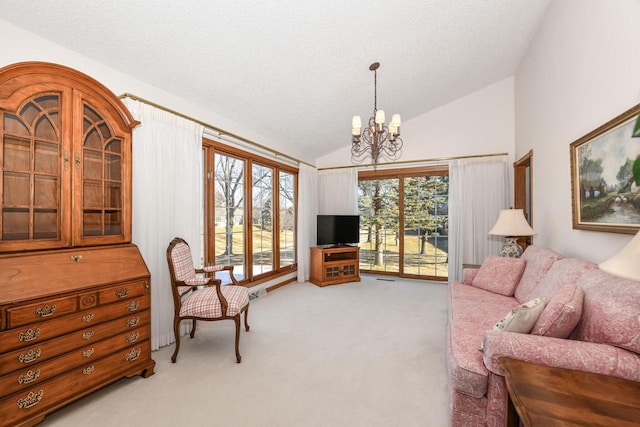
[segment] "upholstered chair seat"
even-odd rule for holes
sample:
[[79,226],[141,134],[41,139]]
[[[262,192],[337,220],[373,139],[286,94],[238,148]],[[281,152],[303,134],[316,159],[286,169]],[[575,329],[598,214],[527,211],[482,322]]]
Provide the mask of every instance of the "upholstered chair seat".
[[226,313],[222,314],[222,306],[215,287],[208,287],[201,289],[197,289],[189,293],[185,300],[182,301],[182,305],[179,313],[180,317],[197,317],[213,319],[225,316],[229,317],[233,317],[239,314],[249,303],[249,299],[247,289],[242,286],[237,286],[227,285],[221,287],[221,291],[228,304]]

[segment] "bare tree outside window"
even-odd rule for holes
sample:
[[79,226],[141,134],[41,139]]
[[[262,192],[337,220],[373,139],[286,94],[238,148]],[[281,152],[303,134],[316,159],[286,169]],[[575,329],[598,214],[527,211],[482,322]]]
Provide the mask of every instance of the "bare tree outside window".
[[[205,138],[203,142],[204,196],[205,225],[203,235],[202,261],[204,265],[234,265],[234,277],[250,286],[254,282],[263,280],[269,277],[276,277],[295,271],[296,266],[296,209],[297,169],[232,147],[228,147]],[[225,273],[216,273],[221,279],[225,283]]]
[[243,265],[244,256],[244,161],[233,157],[216,153],[215,158],[215,223],[216,245],[216,264]]

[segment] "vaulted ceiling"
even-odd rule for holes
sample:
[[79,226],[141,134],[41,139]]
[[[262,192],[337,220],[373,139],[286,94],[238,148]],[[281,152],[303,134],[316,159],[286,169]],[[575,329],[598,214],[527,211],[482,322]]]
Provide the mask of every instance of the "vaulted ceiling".
[[373,111],[373,73],[368,69],[371,62],[381,62],[378,72],[378,108],[387,111],[387,117],[398,111],[406,121],[514,74],[534,35],[550,0],[247,0],[243,1],[193,0],[111,0],[107,1],[83,0],[2,0],[0,18],[86,56],[213,111],[291,149],[291,153],[314,159],[349,144],[351,117],[357,114],[365,120]]

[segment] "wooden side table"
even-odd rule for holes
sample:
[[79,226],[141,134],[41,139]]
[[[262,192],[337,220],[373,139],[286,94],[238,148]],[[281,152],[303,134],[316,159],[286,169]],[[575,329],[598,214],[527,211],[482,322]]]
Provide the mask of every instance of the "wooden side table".
[[507,390],[505,426],[518,427],[521,419],[525,427],[581,425],[586,426],[640,426],[640,382],[609,376],[536,364],[514,359],[502,357],[498,360],[504,372]]

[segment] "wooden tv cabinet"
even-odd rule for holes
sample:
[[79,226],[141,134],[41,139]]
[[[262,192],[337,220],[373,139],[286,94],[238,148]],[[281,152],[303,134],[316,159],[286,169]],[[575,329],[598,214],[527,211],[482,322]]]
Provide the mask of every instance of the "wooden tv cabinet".
[[348,246],[342,247],[327,247],[320,246],[311,248],[311,261],[310,282],[318,286],[323,287],[328,285],[339,284],[350,282],[358,282],[361,280],[359,274],[359,247],[352,247]]

